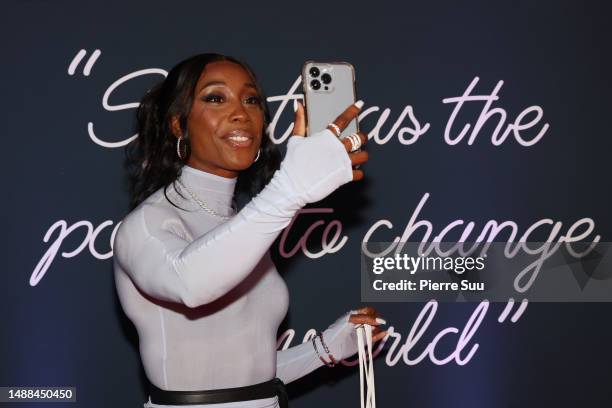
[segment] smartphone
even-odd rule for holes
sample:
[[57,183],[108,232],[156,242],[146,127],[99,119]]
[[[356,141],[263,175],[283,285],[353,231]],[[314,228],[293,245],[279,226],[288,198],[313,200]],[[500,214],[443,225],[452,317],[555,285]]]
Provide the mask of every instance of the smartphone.
[[[355,72],[353,66],[347,62],[324,62],[306,61],[302,69],[302,84],[305,102],[307,121],[307,134],[311,135],[325,129],[331,123],[347,108],[356,101],[355,80]],[[358,132],[358,121],[355,117],[341,133],[340,138],[344,138],[352,133]]]

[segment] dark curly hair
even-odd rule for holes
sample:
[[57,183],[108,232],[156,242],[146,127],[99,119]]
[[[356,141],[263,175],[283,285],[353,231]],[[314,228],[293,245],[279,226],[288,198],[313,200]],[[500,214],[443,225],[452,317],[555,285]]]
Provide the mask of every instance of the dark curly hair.
[[280,154],[276,146],[266,134],[271,119],[265,96],[252,69],[244,62],[234,57],[213,53],[205,53],[193,56],[181,62],[171,69],[166,78],[151,89],[142,99],[136,114],[136,129],[139,136],[126,147],[126,166],[128,175],[130,198],[130,209],[133,209],[153,193],[163,187],[165,196],[171,204],[177,207],[168,197],[166,193],[169,185],[174,183],[180,175],[181,168],[187,161],[191,152],[188,147],[183,159],[178,158],[176,150],[176,138],[171,129],[171,118],[178,115],[180,126],[183,132],[185,145],[189,146],[189,137],[187,133],[187,119],[192,106],[195,87],[204,69],[208,63],[219,61],[229,61],[240,65],[251,75],[261,99],[261,104],[264,114],[260,158],[247,169],[239,173],[234,196],[234,203],[240,202],[239,197],[250,199],[260,191],[269,181],[280,165]]

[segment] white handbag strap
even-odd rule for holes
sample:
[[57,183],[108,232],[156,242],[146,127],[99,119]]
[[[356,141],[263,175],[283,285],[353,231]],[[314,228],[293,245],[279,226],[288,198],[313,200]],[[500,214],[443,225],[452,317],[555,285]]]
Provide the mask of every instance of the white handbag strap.
[[[375,396],[374,373],[372,350],[372,325],[363,324],[363,325],[356,327],[357,333],[359,360],[360,374],[360,394],[361,408],[376,408]],[[367,392],[365,391],[367,387]]]

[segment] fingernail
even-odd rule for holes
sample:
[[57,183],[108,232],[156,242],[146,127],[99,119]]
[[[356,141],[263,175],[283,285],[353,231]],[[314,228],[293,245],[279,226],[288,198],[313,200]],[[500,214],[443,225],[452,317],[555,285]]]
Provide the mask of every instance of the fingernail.
[[362,108],[364,104],[363,100],[356,101],[354,105],[360,109]]
[[384,319],[380,318],[376,318],[376,322],[380,324],[387,324],[387,323]]

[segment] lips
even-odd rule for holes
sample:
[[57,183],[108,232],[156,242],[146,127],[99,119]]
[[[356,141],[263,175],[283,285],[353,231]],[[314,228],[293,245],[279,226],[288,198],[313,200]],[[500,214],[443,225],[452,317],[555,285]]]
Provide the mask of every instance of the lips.
[[223,136],[223,140],[234,148],[240,148],[247,147],[251,146],[254,140],[254,137],[249,131],[237,129],[229,132]]

